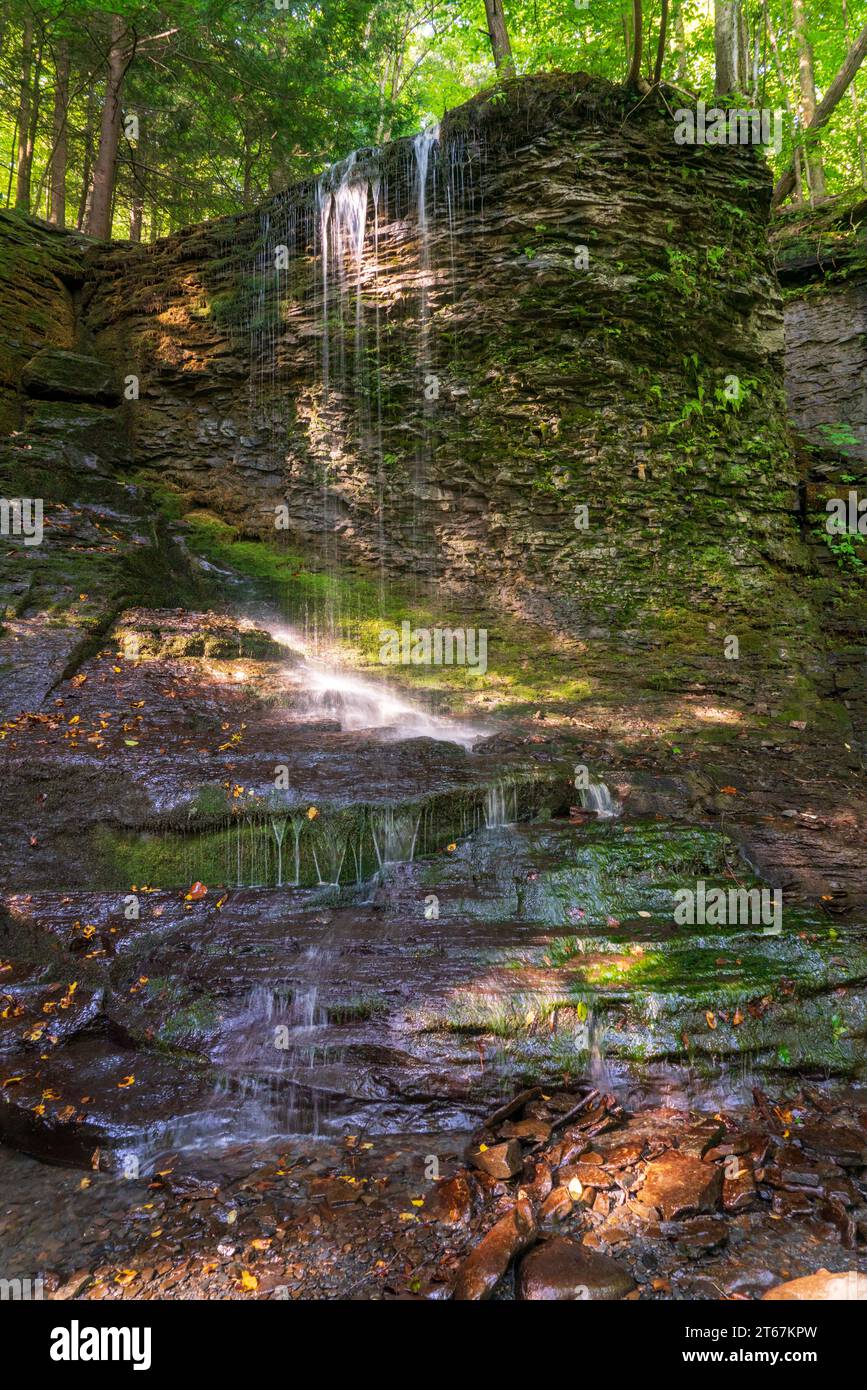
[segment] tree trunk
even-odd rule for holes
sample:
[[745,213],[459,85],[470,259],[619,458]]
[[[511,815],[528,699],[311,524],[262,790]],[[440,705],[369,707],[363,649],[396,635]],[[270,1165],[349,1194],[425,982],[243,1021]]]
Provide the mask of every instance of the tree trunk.
[[514,61],[501,0],[485,0],[487,23],[494,61],[498,74],[505,76],[515,75]]
[[715,95],[719,97],[744,94],[748,86],[748,58],[746,33],[740,0],[715,0],[715,28],[714,35],[715,57]]
[[[861,126],[859,105],[855,86],[853,82],[849,89],[852,103],[862,187],[867,188],[867,163],[865,163],[865,152]],[[842,10],[845,41],[848,47],[850,43],[850,32],[849,28],[847,0],[842,0]]]
[[[840,99],[850,85],[867,53],[867,24],[860,32],[816,110],[810,129],[819,130],[827,123]],[[772,201],[774,206],[779,206],[792,191],[795,183],[794,171],[791,167],[781,177],[775,186]]]
[[126,43],[126,25],[122,16],[112,15],[111,44],[108,61],[108,69],[101,121],[99,146],[93,173],[93,183],[87,225],[87,234],[102,240],[109,239],[111,232],[111,218],[122,112],[121,90],[130,57]]
[[643,21],[642,0],[632,0],[632,43],[631,56],[626,81],[628,85],[637,85],[640,75],[641,64],[643,53]]
[[50,164],[50,222],[61,228],[65,226],[66,212],[67,127],[70,63],[68,41],[62,38],[59,42],[56,54],[53,129],[53,147]]
[[[774,58],[778,83],[781,89],[785,110],[791,119],[792,113],[792,107],[789,97],[787,84],[774,28],[768,10],[767,0],[765,0],[763,10],[766,27]],[[793,176],[794,180],[793,185],[797,201],[802,201],[802,185],[800,151],[796,149]]]
[[11,200],[13,175],[16,167],[15,154],[17,149],[18,129],[18,117],[16,116],[15,123],[13,128],[10,151],[8,180],[5,203],[8,208],[11,204]]
[[17,178],[15,208],[24,212],[29,212],[32,148],[28,149],[31,124],[31,86],[33,43],[33,21],[29,15],[24,19],[21,75],[18,122]]
[[[804,134],[813,125],[816,109],[816,92],[812,49],[809,41],[804,0],[792,0],[793,21],[798,53],[800,96],[799,108],[801,129]],[[804,148],[809,188],[812,199],[825,196],[825,178],[820,144],[817,140]]]
[[668,17],[668,0],[662,0],[660,23],[656,58],[653,77],[654,84],[659,84],[661,80],[666,48]]
[[683,17],[683,7],[682,0],[677,6],[674,18],[674,27],[675,31],[677,64],[676,73],[676,81],[680,86],[685,82],[687,71],[686,38]]
[[139,243],[142,239],[143,216],[146,192],[145,166],[147,162],[146,135],[142,128],[137,144],[132,150],[131,158],[133,185],[130,219],[130,240]]
[[94,139],[96,115],[96,102],[92,87],[88,93],[84,135],[81,191],[76,224],[79,231],[84,228],[89,210],[90,194],[94,149]]

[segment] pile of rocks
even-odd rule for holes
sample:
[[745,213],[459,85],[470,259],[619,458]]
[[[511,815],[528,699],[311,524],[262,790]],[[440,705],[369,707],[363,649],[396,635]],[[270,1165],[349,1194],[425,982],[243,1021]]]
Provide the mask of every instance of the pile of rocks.
[[[484,1202],[490,1203],[496,1219],[457,1267],[452,1298],[473,1300],[502,1295],[532,1300],[672,1297],[672,1278],[706,1258],[717,1261],[713,1273],[721,1278],[731,1235],[748,1262],[759,1230],[784,1217],[801,1220],[806,1247],[851,1251],[867,1239],[867,1112],[830,1102],[807,1086],[791,1106],[774,1105],[757,1089],[754,1108],[737,1116],[704,1116],[658,1107],[628,1117],[616,1100],[586,1083],[545,1093],[540,1086],[522,1092],[488,1119],[467,1148],[468,1169],[439,1184],[426,1204],[426,1216],[454,1225],[465,1224]],[[813,1283],[801,1293],[781,1294],[777,1276],[764,1270],[740,1297],[762,1294],[762,1280],[775,1286],[773,1296],[818,1297],[812,1268]],[[867,1280],[854,1276],[847,1297],[867,1298]],[[742,1261],[733,1253],[732,1269]]]

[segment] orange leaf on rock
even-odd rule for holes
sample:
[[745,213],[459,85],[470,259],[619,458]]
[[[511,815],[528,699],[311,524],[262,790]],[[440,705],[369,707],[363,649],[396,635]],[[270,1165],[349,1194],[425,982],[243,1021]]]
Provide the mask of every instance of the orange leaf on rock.
[[208,892],[208,887],[199,881],[195,881],[185,896],[185,900],[190,901],[196,901],[205,897]]

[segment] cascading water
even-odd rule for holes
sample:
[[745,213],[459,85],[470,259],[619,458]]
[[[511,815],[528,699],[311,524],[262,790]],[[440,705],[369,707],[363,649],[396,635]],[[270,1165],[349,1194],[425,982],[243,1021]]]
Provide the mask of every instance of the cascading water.
[[580,789],[581,804],[585,809],[594,811],[598,819],[606,819],[618,816],[621,812],[622,808],[621,804],[613,798],[606,784],[602,783],[592,783],[586,788]]
[[518,821],[518,788],[515,782],[497,781],[486,793],[483,809],[486,828],[504,827]]
[[[438,401],[454,344],[438,330],[450,291],[456,297],[453,250],[458,221],[475,214],[480,144],[455,135],[441,145],[438,127],[381,149],[363,147],[325,170],[318,178],[275,197],[262,211],[249,281],[250,393],[265,452],[277,473],[308,479],[321,500],[315,520],[299,517],[315,567],[335,575],[338,565],[338,538],[346,531],[347,506],[360,478],[369,490],[375,533],[358,541],[366,564],[378,568],[383,606],[394,535],[389,515],[409,514],[414,552],[427,550],[432,533],[428,511],[431,487],[439,486],[435,473]],[[316,600],[315,624],[333,635],[344,618],[345,595],[326,585]],[[422,584],[433,563],[410,567],[411,582]],[[396,470],[395,439],[404,459]]]
[[488,730],[479,724],[469,724],[432,714],[411,702],[385,683],[369,681],[335,665],[330,665],[307,654],[305,641],[300,634],[282,624],[276,623],[265,616],[257,621],[280,643],[295,655],[303,654],[302,666],[290,668],[287,674],[293,685],[302,684],[305,694],[300,708],[308,715],[327,716],[338,721],[342,730],[388,730],[397,739],[424,737],[458,744],[468,749],[487,735]]

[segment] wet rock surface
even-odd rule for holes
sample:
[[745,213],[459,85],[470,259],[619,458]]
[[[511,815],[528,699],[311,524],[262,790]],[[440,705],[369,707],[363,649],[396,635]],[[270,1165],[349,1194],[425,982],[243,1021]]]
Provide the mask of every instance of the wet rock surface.
[[[844,1247],[838,1232],[816,1218],[816,1206],[785,1222],[774,1220],[768,1193],[760,1190],[752,1211],[685,1218],[661,1225],[633,1192],[650,1163],[704,1141],[709,1111],[691,1109],[669,1096],[636,1095],[628,1113],[601,1096],[610,1124],[592,1139],[600,1190],[575,1197],[557,1232],[546,1231],[537,1214],[538,1189],[523,1174],[506,1182],[475,1177],[462,1163],[461,1134],[365,1136],[362,1131],[331,1140],[299,1137],[276,1145],[235,1146],[217,1154],[167,1154],[152,1175],[105,1173],[98,1151],[83,1168],[56,1167],[0,1149],[0,1235],[9,1254],[9,1277],[43,1277],[48,1297],[89,1299],[160,1298],[557,1299],[862,1298],[867,1272],[866,1246]],[[723,1118],[725,1143],[754,1152],[787,1144],[780,1126],[794,1133],[815,1118],[815,1103],[798,1093],[772,1098],[760,1092],[759,1103],[728,1103],[714,1112]],[[597,1123],[578,1116],[552,1146],[526,1151],[533,1166],[547,1165],[556,1183],[569,1165],[558,1164],[565,1143],[586,1144],[587,1130]],[[867,1133],[865,1095],[824,1088],[815,1094],[840,1122]],[[586,1082],[560,1093],[578,1103],[599,1093]],[[865,1170],[855,1174],[856,1201],[865,1202]],[[707,1166],[720,1168],[727,1158],[716,1157]]]
[[522,1261],[518,1272],[517,1295],[519,1299],[533,1301],[577,1301],[617,1300],[624,1297],[636,1287],[631,1276],[612,1259],[565,1237],[554,1237],[535,1247]]

